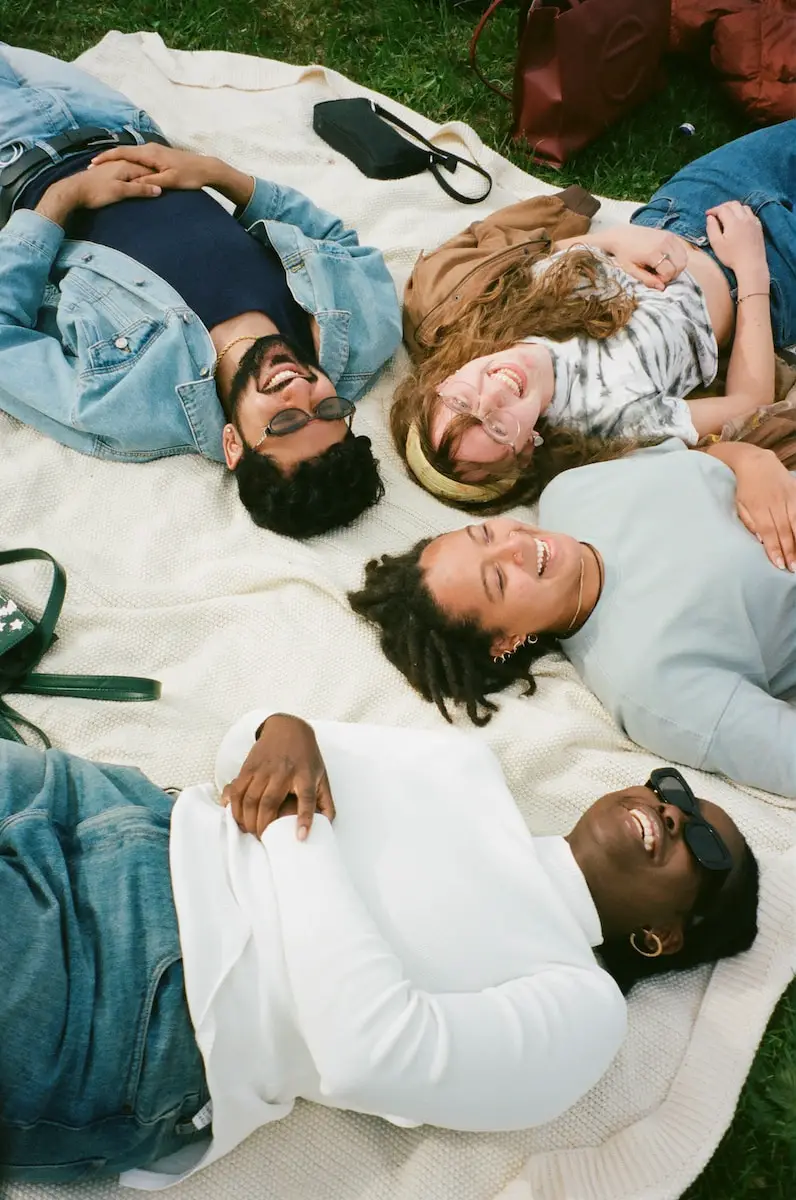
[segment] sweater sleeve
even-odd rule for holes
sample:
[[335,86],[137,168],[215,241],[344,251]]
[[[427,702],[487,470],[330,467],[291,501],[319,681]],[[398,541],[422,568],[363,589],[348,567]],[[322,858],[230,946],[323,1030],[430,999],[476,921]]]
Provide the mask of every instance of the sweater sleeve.
[[716,727],[702,761],[696,764],[706,770],[719,772],[738,782],[796,800],[796,706],[775,698],[746,679],[740,679]]
[[604,1073],[621,1045],[626,1029],[626,1006],[613,980],[598,967],[553,964],[530,977],[513,979],[479,992],[432,994],[414,985],[365,909],[340,856],[332,828],[324,817],[316,817],[310,837],[302,844],[296,839],[293,818],[275,820],[262,837],[273,872],[285,958],[300,1028],[320,1076],[322,1092],[336,1103],[413,1122],[474,1131],[521,1129],[551,1120],[578,1100]]

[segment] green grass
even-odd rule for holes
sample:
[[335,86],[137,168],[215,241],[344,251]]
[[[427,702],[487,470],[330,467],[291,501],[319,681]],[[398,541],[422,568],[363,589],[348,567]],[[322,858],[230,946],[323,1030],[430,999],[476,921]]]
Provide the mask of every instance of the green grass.
[[[488,91],[468,69],[468,40],[482,6],[478,0],[267,0],[259,5],[245,0],[104,0],[0,0],[0,39],[71,59],[100,39],[107,30],[156,30],[170,46],[182,49],[223,49],[300,62],[321,62],[439,121],[456,118],[470,123],[482,138],[517,164],[552,182],[578,182],[597,192],[619,198],[645,198],[661,181],[691,158],[745,131],[744,121],[727,106],[704,67],[671,63],[667,90],[606,135],[560,172],[532,168],[527,153],[510,139],[510,106]],[[707,1170],[686,1194],[688,1200],[791,1200],[796,1196],[796,987],[792,986],[771,1021],[732,1125]],[[481,65],[491,79],[509,87],[517,12],[508,2],[482,40]],[[691,121],[697,128],[696,137],[682,142],[674,131],[682,121]]]

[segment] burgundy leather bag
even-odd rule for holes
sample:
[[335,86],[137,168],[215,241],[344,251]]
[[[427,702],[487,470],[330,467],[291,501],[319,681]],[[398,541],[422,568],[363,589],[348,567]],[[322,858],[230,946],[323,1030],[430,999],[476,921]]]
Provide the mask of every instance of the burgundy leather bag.
[[470,46],[470,64],[489,89],[513,101],[514,115],[513,137],[529,142],[535,162],[557,167],[665,84],[660,62],[668,44],[670,0],[524,0],[520,9],[513,96],[501,90],[484,77],[476,62],[476,47],[485,25],[503,0],[493,0],[476,27]]

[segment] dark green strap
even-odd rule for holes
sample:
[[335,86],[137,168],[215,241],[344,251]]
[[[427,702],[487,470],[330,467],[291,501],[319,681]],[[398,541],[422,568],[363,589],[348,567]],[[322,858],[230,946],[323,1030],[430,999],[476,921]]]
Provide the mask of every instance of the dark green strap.
[[139,677],[47,674],[37,672],[27,676],[26,680],[14,689],[19,693],[114,701],[156,701],[161,695],[161,685],[159,681]]
[[46,552],[35,548],[23,548],[0,553],[0,566],[30,561],[45,561],[51,564],[53,571],[53,581],[48,599],[41,617],[36,624],[36,637],[43,654],[52,643],[55,635],[55,629],[63,604],[66,588],[66,574],[58,562]]
[[[161,696],[161,685],[159,681],[139,677],[125,676],[65,675],[41,673],[31,673],[21,682],[14,684],[14,692],[111,701],[155,701]],[[39,657],[43,656],[55,638],[55,629],[63,604],[66,588],[66,574],[58,562],[47,552],[32,547],[0,552],[0,566],[31,561],[46,561],[53,567],[53,580],[49,596],[42,615],[30,637],[36,639]],[[24,742],[14,725],[20,724],[35,732],[47,748],[51,745],[45,734],[33,723],[20,715],[0,698],[0,739]]]
[[13,709],[4,700],[0,699],[0,739],[13,741],[25,745],[24,740],[15,727],[15,723],[23,725],[35,733],[41,740],[46,748],[50,748],[51,744],[49,740],[42,730]]

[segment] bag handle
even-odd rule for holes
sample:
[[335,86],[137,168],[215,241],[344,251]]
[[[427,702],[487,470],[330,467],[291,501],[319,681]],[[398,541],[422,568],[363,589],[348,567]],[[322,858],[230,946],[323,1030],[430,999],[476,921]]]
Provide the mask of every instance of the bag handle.
[[47,749],[51,748],[51,742],[40,728],[17,712],[3,700],[0,698],[0,740],[9,740],[25,745],[24,740],[15,727],[14,723],[23,725],[35,733],[41,740]]
[[493,0],[480,19],[471,40],[469,50],[469,61],[471,67],[482,82],[492,91],[507,100],[513,101],[512,95],[506,92],[489,81],[482,72],[477,62],[476,53],[477,44],[488,21],[498,7],[502,4],[504,0]]
[[[461,157],[452,152],[440,150],[418,132],[400,118],[389,112],[372,99],[370,103],[374,112],[383,119],[395,125],[423,144],[431,151],[429,168],[443,191],[461,203],[476,204],[486,199],[492,190],[493,182],[490,173],[478,164]],[[487,189],[481,196],[471,197],[457,191],[441,174],[440,165],[453,173],[459,164],[469,168],[487,180]],[[503,0],[497,0],[498,4]]]
[[[476,55],[477,44],[488,21],[497,8],[502,4],[504,0],[494,0],[481,17],[472,37],[469,49],[469,59],[470,65],[481,81],[491,90],[505,99],[513,102],[513,96],[490,82],[483,74],[477,62]],[[537,7],[541,7],[543,0],[531,0],[526,12],[526,19]],[[571,7],[577,7],[583,0],[568,0]]]
[[[60,696],[111,701],[140,702],[156,700],[162,695],[160,681],[140,677],[100,675],[66,675],[42,673],[29,673],[22,682],[13,684],[13,690],[18,693]],[[0,553],[0,566],[30,561],[48,561],[53,569],[53,582],[43,613],[29,637],[34,638],[39,661],[55,640],[55,627],[61,612],[66,590],[66,572],[48,552],[32,548],[24,548]],[[0,698],[0,739],[24,742],[12,723],[20,723],[35,732],[47,747],[51,746],[49,740],[37,726],[19,714]]]
[[31,548],[23,548],[0,553],[0,566],[30,561],[48,561],[53,569],[53,580],[50,593],[44,611],[33,632],[28,636],[35,638],[40,657],[45,653],[54,639],[56,626],[63,604],[66,588],[66,575],[59,563],[45,551]]

